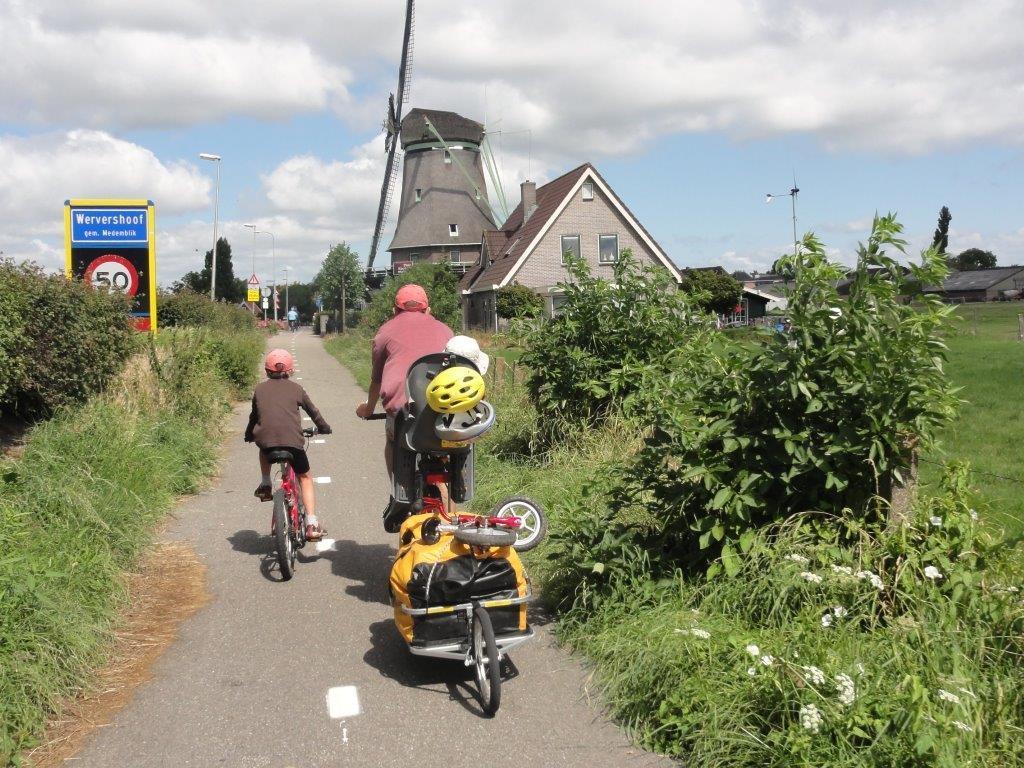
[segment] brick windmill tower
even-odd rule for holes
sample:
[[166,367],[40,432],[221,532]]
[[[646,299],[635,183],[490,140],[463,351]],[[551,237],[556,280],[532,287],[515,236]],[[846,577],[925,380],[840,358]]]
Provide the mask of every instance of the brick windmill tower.
[[495,166],[485,144],[485,130],[482,124],[452,112],[415,108],[402,117],[402,104],[408,97],[411,80],[411,58],[414,0],[408,0],[406,22],[397,96],[391,94],[385,123],[387,160],[375,228],[367,265],[368,273],[372,270],[396,183],[398,158],[404,157],[397,226],[388,250],[391,255],[391,269],[397,273],[420,261],[448,262],[461,274],[479,258],[483,230],[495,228],[495,218],[502,215],[492,210],[485,183],[485,170],[496,183]]

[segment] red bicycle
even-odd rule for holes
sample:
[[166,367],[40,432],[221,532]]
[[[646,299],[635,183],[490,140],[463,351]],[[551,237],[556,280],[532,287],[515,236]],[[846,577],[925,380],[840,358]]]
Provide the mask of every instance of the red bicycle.
[[[275,450],[268,453],[268,459],[275,469],[271,534],[275,541],[277,559],[283,580],[290,580],[293,575],[298,552],[306,545],[307,513],[302,499],[298,479],[292,465],[292,454],[286,450]],[[303,428],[302,433],[306,439],[306,449],[310,437],[317,432],[312,428]]]

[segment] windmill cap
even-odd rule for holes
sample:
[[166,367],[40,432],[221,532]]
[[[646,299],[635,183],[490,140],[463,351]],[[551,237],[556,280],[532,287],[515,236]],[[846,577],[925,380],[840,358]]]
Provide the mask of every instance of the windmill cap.
[[396,292],[395,305],[398,309],[405,311],[424,311],[429,308],[429,303],[427,295],[424,289],[420,286],[416,284],[409,284],[403,286]]

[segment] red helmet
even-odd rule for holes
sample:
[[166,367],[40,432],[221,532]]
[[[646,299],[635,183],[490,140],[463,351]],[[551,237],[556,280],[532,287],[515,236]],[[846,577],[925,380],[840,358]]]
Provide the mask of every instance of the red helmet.
[[269,373],[279,373],[290,374],[293,372],[294,362],[290,353],[283,349],[278,348],[270,351],[267,355],[264,362],[265,370]]

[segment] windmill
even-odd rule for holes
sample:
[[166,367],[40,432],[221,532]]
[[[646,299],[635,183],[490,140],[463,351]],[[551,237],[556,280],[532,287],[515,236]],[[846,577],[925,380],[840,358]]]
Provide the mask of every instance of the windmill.
[[[507,204],[497,178],[497,165],[487,143],[483,124],[453,112],[416,108],[403,115],[403,104],[408,100],[411,78],[414,1],[408,0],[397,96],[390,94],[384,128],[387,158],[376,222],[367,264],[367,277],[371,276],[396,185],[400,157],[403,177],[397,226],[388,250],[391,254],[391,270],[399,271],[417,261],[445,261],[461,272],[479,258],[483,231],[508,218]],[[499,208],[493,208],[486,190],[485,173],[494,187]]]
[[379,243],[381,234],[386,221],[396,178],[394,171],[397,149],[400,137],[403,101],[408,98],[411,80],[414,21],[414,0],[407,0],[403,42],[396,101],[395,92],[389,95],[388,106],[384,124],[385,134],[385,148],[387,155],[385,170],[377,216],[367,264],[367,272],[371,272]]

